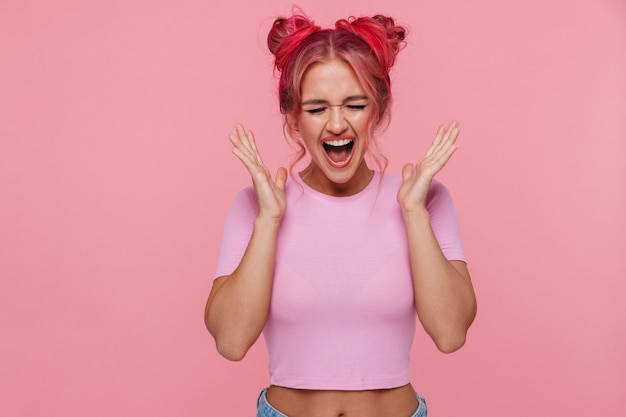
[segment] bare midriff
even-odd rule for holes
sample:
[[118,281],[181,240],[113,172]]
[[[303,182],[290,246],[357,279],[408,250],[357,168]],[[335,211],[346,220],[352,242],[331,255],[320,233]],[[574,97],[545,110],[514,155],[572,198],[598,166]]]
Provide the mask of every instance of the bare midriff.
[[358,391],[312,390],[304,390],[275,386],[269,388],[267,394],[267,400],[273,407],[289,417],[409,417],[414,414],[418,406],[418,401],[414,390],[410,383],[401,387],[389,389]]

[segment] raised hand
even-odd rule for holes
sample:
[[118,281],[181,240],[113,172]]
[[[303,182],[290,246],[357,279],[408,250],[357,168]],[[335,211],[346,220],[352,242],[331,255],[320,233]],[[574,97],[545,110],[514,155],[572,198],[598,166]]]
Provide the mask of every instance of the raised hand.
[[270,172],[264,164],[256,146],[253,133],[245,130],[241,124],[236,124],[236,134],[230,134],[228,137],[233,146],[232,152],[238,157],[247,169],[251,176],[256,193],[259,205],[259,218],[264,218],[270,220],[281,220],[287,205],[284,190],[287,174],[287,170],[283,167],[279,168],[276,174],[275,180],[272,179]]
[[447,128],[443,125],[440,126],[435,137],[433,142],[424,155],[415,165],[409,163],[404,166],[402,172],[402,176],[403,182],[398,192],[397,199],[402,209],[406,214],[416,210],[425,209],[427,196],[432,180],[437,173],[442,169],[458,147],[456,140],[459,134],[458,121],[452,121]]

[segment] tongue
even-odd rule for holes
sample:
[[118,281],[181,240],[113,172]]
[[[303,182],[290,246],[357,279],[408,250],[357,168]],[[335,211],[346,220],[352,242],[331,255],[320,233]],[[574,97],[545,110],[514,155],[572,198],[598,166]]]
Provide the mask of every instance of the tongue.
[[333,162],[338,163],[345,161],[348,158],[349,154],[349,150],[347,146],[342,146],[340,147],[330,147],[330,149],[327,149],[327,153],[330,158]]

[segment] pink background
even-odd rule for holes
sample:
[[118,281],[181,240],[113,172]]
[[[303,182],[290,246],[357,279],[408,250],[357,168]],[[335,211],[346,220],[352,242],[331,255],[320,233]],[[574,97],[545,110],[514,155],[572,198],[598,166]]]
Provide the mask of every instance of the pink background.
[[[238,120],[255,131],[265,158],[272,171],[289,160],[289,150],[282,136],[271,63],[263,41],[273,17],[289,12],[291,3],[283,0],[235,1],[210,0],[4,1],[0,7],[0,416],[25,416],[253,416],[257,392],[268,382],[265,344],[257,343],[243,362],[233,364],[219,357],[201,318],[210,287],[225,213],[236,191],[250,182],[245,171],[231,154],[226,137]],[[623,416],[626,385],[625,219],[626,193],[626,4],[623,0],[437,1],[302,0],[299,5],[323,26],[350,14],[388,13],[410,28],[408,43],[393,73],[395,101],[392,125],[380,139],[391,161],[388,171],[398,174],[403,163],[419,158],[440,123],[456,118],[462,122],[461,147],[441,177],[452,192],[460,214],[465,245],[479,301],[479,312],[464,349],[448,356],[439,353],[419,328],[413,354],[413,383],[428,399],[432,416]]]

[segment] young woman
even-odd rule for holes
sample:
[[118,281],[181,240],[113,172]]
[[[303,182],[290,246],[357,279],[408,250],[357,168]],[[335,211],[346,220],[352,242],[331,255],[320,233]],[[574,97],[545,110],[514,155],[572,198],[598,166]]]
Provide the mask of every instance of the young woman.
[[303,171],[290,174],[281,167],[273,178],[261,159],[252,133],[240,125],[230,137],[235,155],[249,171],[254,185],[239,192],[227,217],[215,280],[205,310],[205,321],[221,355],[231,360],[241,360],[263,331],[270,357],[270,387],[260,392],[257,416],[322,417],[405,417],[426,415],[426,403],[410,384],[409,356],[417,318],[441,352],[453,352],[462,346],[476,311],[476,302],[462,248],[455,209],[445,186],[433,179],[454,153],[459,129],[456,121],[440,127],[430,148],[417,163],[404,165],[401,179],[385,173],[383,162],[374,170],[365,162],[368,151],[377,162],[385,160],[376,151],[375,134],[388,120],[391,97],[389,71],[404,42],[405,29],[386,16],[340,19],[333,29],[322,29],[304,16],[298,14],[276,20],[267,38],[279,75],[279,100],[287,134],[300,146],[302,159],[307,153],[311,161]]

